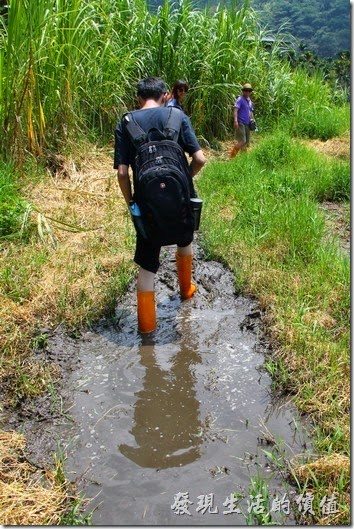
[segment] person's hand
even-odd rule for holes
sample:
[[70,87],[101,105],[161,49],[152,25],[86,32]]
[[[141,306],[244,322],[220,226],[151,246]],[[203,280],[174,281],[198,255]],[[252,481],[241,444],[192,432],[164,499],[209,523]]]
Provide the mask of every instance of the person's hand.
[[239,124],[238,126],[238,120],[234,120],[234,128],[238,128]]

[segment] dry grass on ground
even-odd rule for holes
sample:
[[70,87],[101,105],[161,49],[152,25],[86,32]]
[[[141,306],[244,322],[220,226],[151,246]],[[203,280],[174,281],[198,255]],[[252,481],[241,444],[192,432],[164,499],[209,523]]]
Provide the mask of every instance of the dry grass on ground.
[[25,442],[23,436],[15,432],[0,432],[0,524],[5,525],[21,526],[34,525],[57,525],[60,520],[60,516],[64,513],[68,495],[67,484],[59,482],[54,472],[46,471],[39,471],[27,461],[24,454]]
[[[64,320],[68,325],[84,322],[93,306],[99,313],[102,308],[102,285],[121,264],[131,262],[131,252],[126,240],[131,229],[124,202],[119,193],[110,155],[103,151],[94,151],[82,156],[81,160],[63,162],[55,175],[27,190],[26,200],[34,206],[30,220],[36,233],[29,244],[20,245],[9,242],[2,250],[0,257],[0,267],[15,275],[16,285],[10,282],[3,289],[0,311],[0,348],[17,355],[19,351],[26,351],[29,333],[37,326],[46,327]],[[36,223],[44,217],[45,223],[40,231]]]
[[[330,498],[332,494],[336,500],[340,499],[341,505],[346,505],[350,509],[350,490],[348,488],[338,493],[338,483],[342,482],[345,483],[350,483],[350,460],[347,456],[333,453],[304,464],[299,464],[294,460],[292,463],[292,473],[294,478],[306,488],[306,493],[314,496],[318,495],[318,483],[323,483],[323,497]],[[333,504],[333,512],[329,512],[318,519],[317,525],[330,525],[332,526],[346,524],[348,517],[348,513],[343,512],[337,503]]]
[[315,140],[311,140],[306,143],[313,148],[318,152],[334,158],[344,159],[348,160],[350,157],[350,131],[342,136],[329,139],[327,141]]

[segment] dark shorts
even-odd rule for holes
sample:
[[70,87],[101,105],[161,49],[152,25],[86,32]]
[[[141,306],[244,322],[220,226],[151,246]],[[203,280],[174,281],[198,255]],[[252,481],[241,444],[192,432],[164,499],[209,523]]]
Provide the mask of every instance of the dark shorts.
[[250,133],[249,126],[243,123],[239,123],[239,127],[236,130],[236,138],[238,142],[242,143],[246,143],[247,147],[250,143]]
[[[134,262],[146,270],[155,273],[158,271],[160,264],[160,260],[159,259],[161,247],[160,245],[154,245],[152,241],[148,241],[137,234],[135,255],[134,258]],[[188,246],[193,240],[193,232],[180,238],[177,242],[177,246],[182,247]]]

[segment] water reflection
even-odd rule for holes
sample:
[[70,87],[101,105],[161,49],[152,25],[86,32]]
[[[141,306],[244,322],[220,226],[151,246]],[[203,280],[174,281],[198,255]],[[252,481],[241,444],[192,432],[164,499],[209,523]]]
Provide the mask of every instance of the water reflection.
[[197,351],[188,332],[188,347],[183,339],[180,343],[159,345],[148,338],[144,338],[139,350],[141,363],[145,368],[145,375],[143,381],[143,388],[136,394],[137,398],[134,409],[134,424],[130,433],[134,436],[137,446],[119,445],[120,452],[139,466],[160,469],[187,465],[199,458],[202,440],[200,436],[202,425],[200,418],[200,404],[196,397],[196,392],[194,388],[196,381],[194,370],[196,364],[201,363],[201,358]]

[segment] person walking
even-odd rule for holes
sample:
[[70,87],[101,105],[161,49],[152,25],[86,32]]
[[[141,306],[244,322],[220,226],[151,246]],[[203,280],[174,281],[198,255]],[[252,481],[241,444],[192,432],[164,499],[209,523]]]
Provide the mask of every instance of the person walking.
[[189,86],[187,82],[183,80],[177,80],[174,84],[172,89],[167,99],[167,106],[170,106],[178,108],[183,111],[184,110],[182,104],[183,100],[188,92]]
[[242,86],[242,95],[237,98],[234,104],[234,126],[236,133],[236,138],[237,142],[232,149],[230,154],[230,158],[235,157],[238,152],[246,150],[250,143],[250,130],[249,125],[251,120],[254,120],[254,108],[250,96],[253,91],[251,84],[247,83]]
[[[137,304],[138,330],[143,333],[152,332],[156,327],[156,317],[154,283],[155,277],[160,265],[159,259],[161,247],[156,241],[144,238],[137,230],[134,260],[139,267],[137,282]],[[133,111],[134,119],[145,132],[155,129],[162,132],[165,126],[170,110],[166,107],[167,89],[165,82],[161,79],[154,77],[149,77],[140,80],[137,85],[137,99],[140,109]],[[115,130],[114,169],[117,169],[118,184],[128,207],[134,199],[134,179],[136,175],[136,167],[135,162],[136,148],[127,130],[127,125],[123,115]],[[186,300],[194,295],[196,287],[192,281],[192,252],[193,228],[191,231],[184,233],[177,242],[176,261],[178,278],[181,297]],[[188,165],[190,180],[201,170],[205,163],[205,158],[188,117],[183,114],[178,141],[184,152],[192,158]],[[129,166],[133,172],[133,187],[129,174]]]

